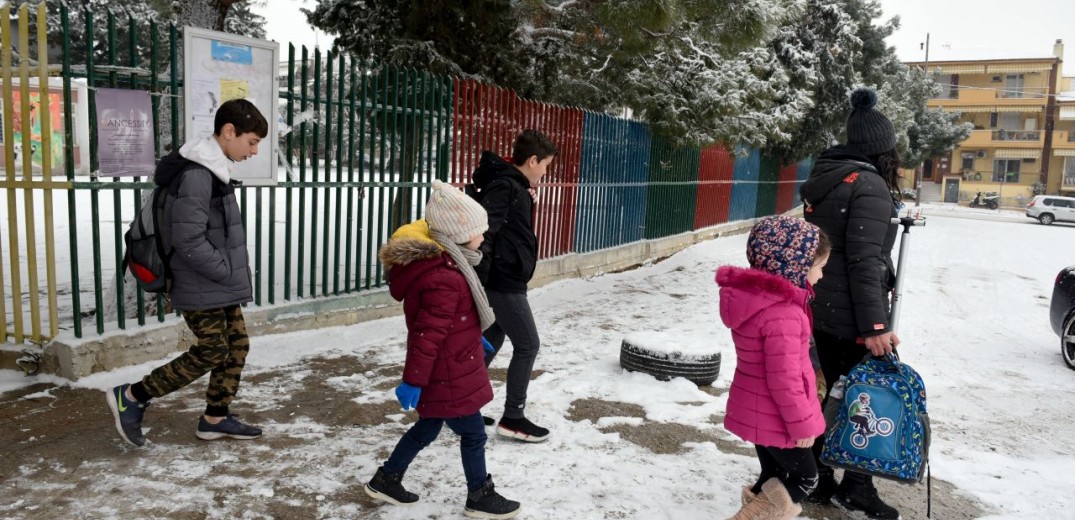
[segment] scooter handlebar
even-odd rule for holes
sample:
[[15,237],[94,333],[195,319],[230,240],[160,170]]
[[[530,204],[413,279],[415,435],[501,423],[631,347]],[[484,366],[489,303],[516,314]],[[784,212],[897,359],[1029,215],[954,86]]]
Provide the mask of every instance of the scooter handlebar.
[[893,217],[890,221],[891,224],[903,225],[904,226],[926,226],[926,219],[921,217]]

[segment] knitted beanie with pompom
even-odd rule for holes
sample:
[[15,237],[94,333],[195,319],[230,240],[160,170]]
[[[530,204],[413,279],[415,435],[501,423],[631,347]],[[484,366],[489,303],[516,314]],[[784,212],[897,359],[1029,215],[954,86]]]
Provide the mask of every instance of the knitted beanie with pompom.
[[868,156],[873,156],[891,150],[896,147],[897,139],[894,127],[889,119],[874,108],[878,100],[876,92],[870,88],[860,87],[852,92],[850,99],[852,109],[846,123],[846,129],[847,145]]

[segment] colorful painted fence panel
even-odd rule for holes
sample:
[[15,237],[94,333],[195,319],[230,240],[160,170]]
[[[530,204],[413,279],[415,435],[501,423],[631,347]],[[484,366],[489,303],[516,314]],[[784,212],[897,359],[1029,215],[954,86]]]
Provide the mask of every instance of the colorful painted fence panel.
[[649,168],[649,189],[644,237],[648,239],[668,236],[693,229],[700,150],[696,148],[674,146],[670,140],[654,136],[652,140],[651,157]]
[[738,148],[735,155],[735,162],[733,176],[734,182],[732,190],[731,208],[728,220],[733,221],[754,218],[758,194],[758,184],[760,176],[760,154],[758,150],[746,150]]
[[777,195],[779,176],[779,161],[774,157],[766,155],[762,155],[760,161],[759,181],[754,217],[758,218],[775,213],[777,205]]
[[580,167],[577,228],[574,252],[586,252],[640,240],[643,235],[647,195],[646,184],[649,172],[649,158],[651,139],[648,127],[641,123],[588,112],[585,115],[582,161]]
[[515,137],[525,129],[538,129],[558,145],[559,153],[542,181],[536,197],[542,202],[536,206],[535,229],[539,238],[539,259],[563,254],[570,251],[574,241],[574,224],[582,141],[583,113],[579,110],[523,99],[511,91],[470,80],[454,79],[452,150],[450,182],[460,185],[470,182],[472,173],[477,166],[482,151],[489,150],[510,161]]
[[732,184],[734,171],[735,159],[727,147],[721,144],[715,144],[701,150],[699,165],[698,184],[694,225],[696,229],[723,223],[728,221],[731,206]]
[[801,161],[797,164],[796,179],[795,187],[793,191],[794,199],[792,208],[802,205],[802,201],[799,190],[801,186],[808,178],[813,168],[815,162],[813,158],[808,158]]
[[788,211],[794,207],[795,195],[798,186],[797,179],[799,164],[792,164],[781,167],[779,171],[779,183],[777,187],[776,204],[776,212],[781,213]]

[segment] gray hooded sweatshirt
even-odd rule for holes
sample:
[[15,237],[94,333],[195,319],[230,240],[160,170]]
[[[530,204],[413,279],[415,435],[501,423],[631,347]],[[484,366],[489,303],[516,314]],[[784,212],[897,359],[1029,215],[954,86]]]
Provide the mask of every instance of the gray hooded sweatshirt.
[[162,158],[155,171],[154,182],[160,186],[168,186],[173,197],[166,198],[162,228],[162,239],[174,248],[170,262],[173,278],[169,294],[174,307],[179,310],[208,310],[246,303],[253,299],[247,245],[240,211],[230,181],[230,162],[217,142],[211,136],[187,143],[176,152]]

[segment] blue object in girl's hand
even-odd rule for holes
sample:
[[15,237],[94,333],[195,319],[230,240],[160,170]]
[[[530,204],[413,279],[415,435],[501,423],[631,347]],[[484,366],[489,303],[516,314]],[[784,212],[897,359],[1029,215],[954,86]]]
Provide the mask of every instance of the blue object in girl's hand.
[[481,338],[483,348],[485,352],[490,353],[494,352],[495,348],[494,347],[483,335]]
[[421,390],[421,388],[409,384],[405,382],[401,382],[396,388],[395,393],[399,402],[405,411],[416,407],[419,401]]

